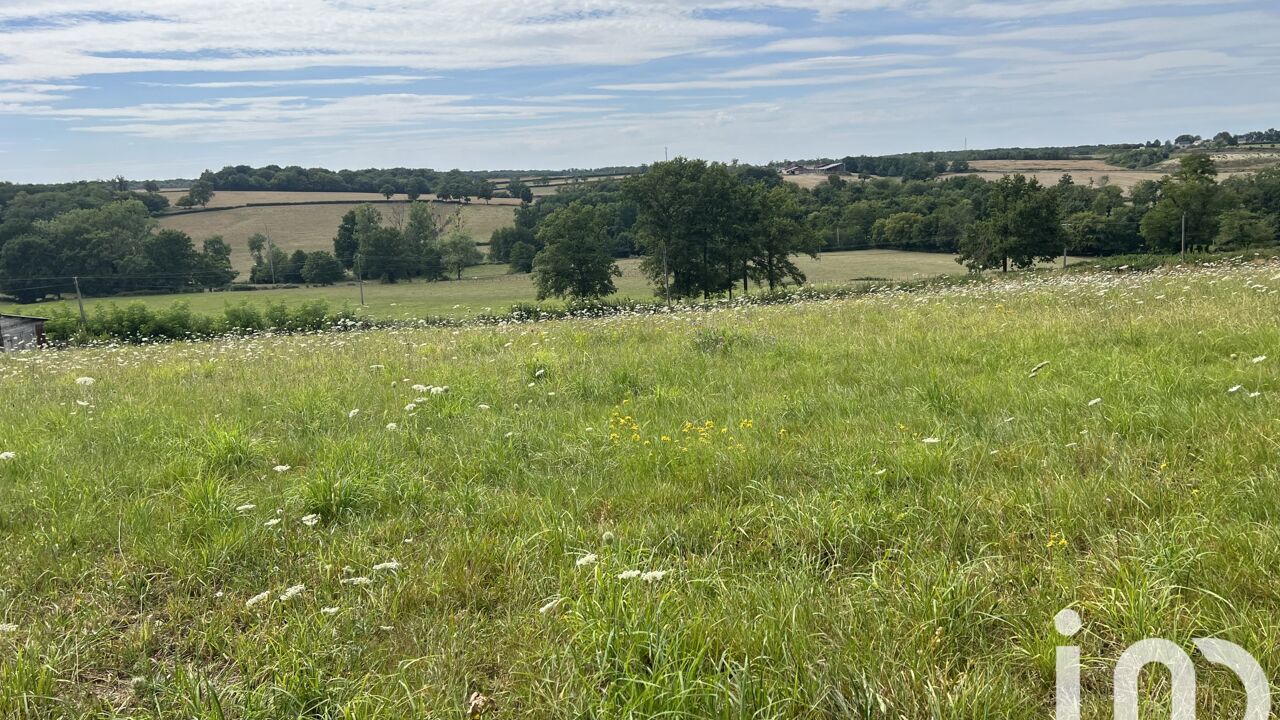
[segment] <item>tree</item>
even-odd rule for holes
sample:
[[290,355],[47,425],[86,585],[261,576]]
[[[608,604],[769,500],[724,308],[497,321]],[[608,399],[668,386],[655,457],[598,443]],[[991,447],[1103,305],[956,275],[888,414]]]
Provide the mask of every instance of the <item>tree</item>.
[[148,180],[143,184],[143,188],[146,192],[151,193],[158,193],[160,189],[159,185],[156,181],[152,180]]
[[395,186],[389,183],[385,183],[379,188],[378,192],[388,200],[390,200],[396,193]]
[[227,286],[239,273],[232,269],[231,258],[232,248],[221,236],[217,235],[205,239],[202,244],[202,251],[198,259],[198,284],[207,288]]
[[872,242],[879,247],[890,247],[900,249],[909,249],[915,247],[924,230],[925,220],[924,216],[913,212],[899,212],[888,217],[876,220],[872,228]]
[[1216,166],[1207,154],[1193,153],[1182,158],[1177,172],[1161,181],[1159,199],[1141,220],[1141,232],[1150,249],[1163,252],[1178,252],[1182,246],[1185,220],[1185,237],[1187,247],[1195,249],[1207,249],[1217,237],[1219,216],[1233,204],[1233,198],[1216,183]]
[[490,239],[490,260],[496,262],[509,262],[512,250],[517,243],[523,243],[531,247],[535,247],[535,238],[534,231],[521,225],[504,227],[494,231]]
[[255,233],[247,239],[247,247],[255,263],[260,265],[265,262],[263,253],[269,243],[269,239],[263,234],[259,233]]
[[1063,250],[1062,231],[1056,196],[1043,188],[1037,180],[1017,174],[1005,177],[993,184],[985,217],[971,226],[960,244],[960,261],[973,271],[1001,267],[1007,271],[1009,267],[1026,268],[1038,261],[1052,260]]
[[507,186],[508,195],[513,198],[519,199],[523,203],[529,203],[533,201],[533,195],[532,191],[527,184],[520,180],[516,179],[510,181]]
[[648,252],[641,268],[659,288],[661,294],[669,305],[673,294],[679,294],[672,289],[673,253],[688,244],[691,235],[699,231],[698,206],[698,186],[707,166],[705,162],[678,157],[674,160],[654,164],[646,174],[629,178],[623,184],[623,197],[637,208],[636,226],[640,233],[640,243]]
[[[308,253],[304,250],[298,249],[291,254],[287,263],[281,276],[283,282],[287,283],[298,284],[304,282],[302,271],[308,257]],[[280,271],[278,267],[277,272]]]
[[288,255],[277,246],[269,245],[262,261],[258,262],[251,268],[250,282],[260,284],[278,284],[284,282],[283,274],[290,261]]
[[344,268],[349,269],[353,268],[354,256],[358,252],[359,244],[355,236],[356,220],[356,210],[351,210],[343,215],[336,235],[333,241],[335,255]]
[[442,241],[440,245],[441,258],[444,268],[458,279],[461,279],[461,274],[467,267],[478,264],[484,260],[483,254],[477,248],[473,239],[468,235],[460,231],[455,231]]
[[545,245],[534,259],[532,273],[539,301],[548,297],[583,299],[604,297],[615,292],[613,278],[622,275],[608,249],[608,214],[603,208],[586,205],[579,200],[553,213],[541,224],[537,238]]
[[301,273],[304,281],[310,284],[329,285],[341,280],[344,276],[344,271],[340,262],[333,254],[323,251],[315,251],[307,254]]
[[[409,217],[403,232],[406,260],[411,275],[426,275],[424,264],[427,257],[436,248],[441,232],[440,224],[429,204],[422,202],[414,202],[409,208]],[[428,279],[438,279],[436,276]]]
[[199,205],[203,207],[207,206],[215,194],[213,186],[209,181],[202,179],[194,182],[189,189],[186,198],[190,200],[190,205]]
[[421,180],[417,178],[412,178],[405,183],[405,193],[407,198],[410,202],[415,201],[423,194],[423,184]]
[[511,247],[509,253],[509,263],[513,272],[524,273],[528,273],[532,272],[534,264],[534,260],[538,252],[532,244],[522,241],[517,241]]
[[0,249],[0,289],[19,303],[35,302],[48,294],[50,281],[39,279],[57,274],[58,268],[56,250],[48,239],[36,235],[20,237],[10,240]]
[[[747,275],[759,282],[766,284],[771,292],[787,281],[804,283],[806,276],[792,261],[791,257],[802,252],[815,258],[819,243],[817,235],[804,221],[804,211],[793,188],[781,184],[767,190],[761,185],[754,190],[757,213],[749,231],[750,243],[745,246]],[[747,289],[744,277],[744,294]]]
[[491,182],[487,180],[479,180],[475,186],[475,196],[484,200],[487,205],[492,198],[493,198],[495,190]]
[[950,168],[950,172],[955,173],[966,173],[971,171],[971,167],[969,161],[964,159],[956,159],[951,162]]
[[1213,247],[1217,250],[1236,250],[1254,247],[1274,245],[1276,240],[1276,228],[1264,218],[1249,210],[1239,208],[1225,211],[1221,217],[1218,231]]

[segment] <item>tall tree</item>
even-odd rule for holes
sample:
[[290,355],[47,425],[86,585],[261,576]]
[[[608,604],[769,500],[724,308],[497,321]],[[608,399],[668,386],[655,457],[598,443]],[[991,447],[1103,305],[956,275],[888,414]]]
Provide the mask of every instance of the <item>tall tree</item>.
[[1056,196],[1045,189],[1033,178],[1029,180],[1021,174],[1005,176],[994,184],[989,198],[985,217],[970,227],[960,244],[960,261],[973,270],[1001,267],[1006,271],[1010,267],[1027,268],[1039,261],[1051,260],[1060,254],[1064,246],[1060,216]]
[[601,207],[591,206],[578,201],[553,213],[541,224],[537,238],[545,245],[533,260],[533,276],[539,300],[549,297],[583,299],[604,297],[616,291],[612,278],[622,275],[609,250],[607,229],[609,221],[608,211]]
[[456,279],[461,279],[462,272],[468,267],[482,262],[484,258],[483,254],[477,248],[473,239],[468,235],[460,231],[455,231],[441,242],[440,249],[443,266],[446,270],[454,275]]
[[334,238],[333,243],[335,256],[346,269],[352,269],[354,261],[354,257],[360,246],[355,236],[356,220],[356,210],[351,210],[343,215],[337,233]]
[[1181,248],[1185,231],[1186,246],[1191,249],[1207,249],[1218,236],[1219,216],[1233,205],[1234,199],[1216,183],[1217,169],[1211,158],[1204,153],[1194,153],[1183,157],[1180,162],[1178,171],[1160,181],[1159,198],[1141,221],[1141,232],[1150,249],[1163,252],[1178,252]]

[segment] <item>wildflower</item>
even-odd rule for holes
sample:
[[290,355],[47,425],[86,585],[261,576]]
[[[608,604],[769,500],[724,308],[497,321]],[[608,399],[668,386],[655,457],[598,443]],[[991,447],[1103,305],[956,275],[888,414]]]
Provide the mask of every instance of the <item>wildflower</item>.
[[274,466],[273,470],[278,473],[286,472],[291,469],[290,465],[280,465]]
[[325,607],[321,609],[321,613],[325,615],[333,615],[340,611],[338,607]]
[[621,580],[627,580],[636,578],[642,576],[642,571],[633,569],[624,571],[618,574],[617,578]]
[[305,590],[305,585],[299,584],[288,588],[281,594],[279,600],[282,602],[288,601]]
[[1262,392],[1252,392],[1248,394],[1249,399],[1250,398],[1255,398],[1260,396]]
[[1043,361],[1035,366],[1030,372],[1028,376],[1030,378],[1036,377],[1039,372],[1050,364],[1050,361]]
[[1256,357],[1252,359],[1252,363],[1255,364],[1261,363],[1267,359],[1267,356],[1262,355]]
[[398,424],[394,422],[386,424],[386,430],[391,431],[396,431],[398,428]]
[[410,387],[413,391],[420,393],[428,392],[430,390],[430,386],[420,384],[416,384]]
[[410,403],[405,406],[404,411],[408,413],[412,413],[417,407],[416,403]]
[[1091,407],[1098,405],[1102,402],[1102,398],[1099,397],[1089,401],[1088,406]]
[[535,373],[535,377],[542,378],[545,374],[545,369],[539,368]]
[[270,591],[266,591],[254,596],[246,601],[245,606],[248,607],[252,607],[266,600],[270,597]]
[[12,460],[16,458],[16,453],[12,451],[7,451],[3,452],[0,452],[0,461],[7,461]]
[[615,539],[615,534],[611,531],[605,531],[602,536],[602,541],[606,543],[612,543]]
[[490,406],[486,404],[480,404],[476,407],[481,410],[489,410]]
[[583,567],[592,565],[598,562],[599,558],[596,554],[590,553],[577,559],[576,564],[577,567]]
[[645,572],[639,577],[645,582],[652,583],[660,581],[667,575],[669,571],[663,570],[655,570],[653,571]]
[[429,392],[433,395],[439,395],[449,393],[449,389],[446,385],[442,387],[431,387]]
[[562,597],[557,597],[544,605],[539,609],[539,613],[545,615],[557,612],[565,599]]
[[18,629],[18,625],[11,623],[0,623],[0,633],[5,633],[16,632]]
[[940,438],[932,437],[929,437],[922,439],[922,443],[927,444],[937,444],[941,442]]
[[282,520],[279,518],[273,518],[263,523],[267,527],[272,527],[279,524]]
[[300,522],[308,527],[311,527],[315,525],[319,522],[320,518],[319,514],[309,514],[300,518]]
[[1238,392],[1243,389],[1243,385],[1235,385],[1227,391],[1230,395]]
[[83,386],[92,386],[96,382],[94,378],[86,376],[80,377],[75,380],[76,384]]
[[397,561],[393,560],[375,565],[372,569],[376,572],[379,571],[397,571],[402,565]]
[[360,410],[357,408],[358,409],[353,409],[349,411],[348,416],[349,419],[355,417],[359,414]]
[[236,512],[247,512],[252,510],[256,508],[256,505],[252,504],[244,504],[235,508]]
[[368,577],[360,576],[359,577],[345,578],[339,581],[341,585],[366,586],[372,584],[373,581]]

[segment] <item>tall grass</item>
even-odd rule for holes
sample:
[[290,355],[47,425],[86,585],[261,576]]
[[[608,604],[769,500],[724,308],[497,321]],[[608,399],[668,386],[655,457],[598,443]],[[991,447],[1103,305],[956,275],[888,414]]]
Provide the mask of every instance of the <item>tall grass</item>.
[[[1110,717],[1110,669],[1122,648],[1143,637],[1223,637],[1250,649],[1273,677],[1280,666],[1275,618],[1280,608],[1279,458],[1277,264],[1123,274],[1057,274],[797,302],[461,328],[405,328],[91,348],[0,357],[0,466],[0,718],[460,718],[477,692],[494,717],[1049,717],[1053,709],[1055,612],[1071,606],[1084,616],[1085,717]],[[1241,716],[1244,694],[1231,676],[1202,669],[1200,703],[1205,717]]]

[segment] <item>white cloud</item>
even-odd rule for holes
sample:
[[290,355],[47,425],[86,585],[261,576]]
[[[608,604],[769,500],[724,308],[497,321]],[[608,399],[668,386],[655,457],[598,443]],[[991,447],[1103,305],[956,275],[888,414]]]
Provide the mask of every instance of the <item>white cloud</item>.
[[172,83],[144,82],[140,84],[155,87],[197,88],[204,89],[261,88],[357,85],[389,85],[406,84],[420,81],[440,78],[440,76],[410,75],[361,75],[345,77],[305,79],[215,81],[204,82]]

